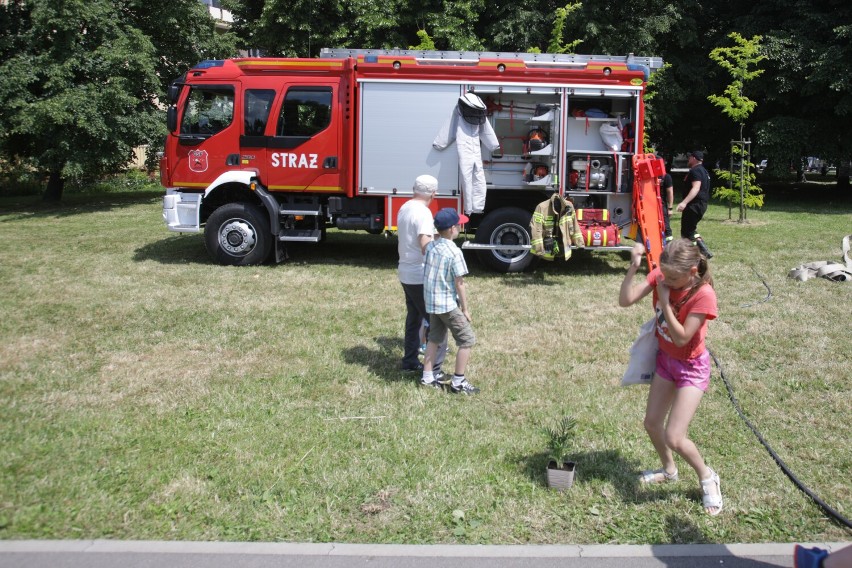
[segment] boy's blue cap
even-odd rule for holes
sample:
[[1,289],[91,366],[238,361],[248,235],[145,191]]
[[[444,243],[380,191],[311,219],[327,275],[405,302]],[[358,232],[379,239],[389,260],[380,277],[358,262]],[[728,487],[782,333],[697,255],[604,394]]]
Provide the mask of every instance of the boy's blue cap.
[[450,228],[458,224],[466,224],[470,219],[464,215],[459,215],[455,209],[451,208],[443,208],[436,213],[434,217],[434,223],[435,227],[439,232]]

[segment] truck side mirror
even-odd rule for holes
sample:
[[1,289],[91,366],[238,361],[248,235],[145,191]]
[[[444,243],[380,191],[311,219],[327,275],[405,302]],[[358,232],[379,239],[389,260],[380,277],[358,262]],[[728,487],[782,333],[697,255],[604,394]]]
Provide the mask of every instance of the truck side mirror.
[[173,83],[169,85],[167,92],[167,97],[169,104],[173,105],[177,103],[181,91],[182,85],[180,84]]
[[177,121],[177,107],[174,105],[170,105],[167,110],[167,128],[170,133],[176,132],[178,126]]

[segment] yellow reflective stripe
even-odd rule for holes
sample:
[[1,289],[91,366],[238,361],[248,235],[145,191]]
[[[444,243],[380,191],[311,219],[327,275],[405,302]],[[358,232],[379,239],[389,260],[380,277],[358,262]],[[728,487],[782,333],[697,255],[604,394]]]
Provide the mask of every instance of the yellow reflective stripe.
[[308,187],[302,186],[270,185],[268,188],[271,190],[286,190],[310,192],[340,192],[344,191],[342,187],[338,186],[312,186]]
[[235,64],[240,67],[254,68],[255,67],[279,68],[292,67],[343,67],[343,62],[339,60],[328,60],[314,59],[301,61],[297,60],[286,60],[262,59],[260,60],[251,60],[235,61]]

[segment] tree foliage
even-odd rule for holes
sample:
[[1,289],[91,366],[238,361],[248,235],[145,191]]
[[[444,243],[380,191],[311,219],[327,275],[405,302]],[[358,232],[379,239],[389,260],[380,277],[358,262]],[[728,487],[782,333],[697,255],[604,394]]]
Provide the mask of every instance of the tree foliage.
[[[164,135],[162,113],[157,104],[168,82],[202,59],[234,55],[236,47],[262,51],[265,55],[315,57],[323,47],[514,51],[573,51],[580,45],[584,53],[661,56],[670,66],[653,80],[654,98],[647,112],[647,133],[658,152],[670,156],[689,148],[706,148],[710,164],[727,156],[729,140],[741,133],[754,138],[754,154],[769,159],[770,168],[797,162],[802,155],[817,155],[833,161],[852,158],[852,3],[842,0],[736,2],[728,0],[713,3],[667,0],[569,3],[564,0],[532,0],[525,2],[470,0],[425,0],[417,4],[398,0],[221,0],[235,15],[231,33],[217,34],[205,7],[197,0],[11,0],[0,5],[0,160],[22,163],[59,179],[115,170],[126,162],[134,146],[157,141]],[[742,92],[727,69],[707,56],[715,52],[736,66],[738,43],[730,47],[731,38],[761,36],[762,75],[748,78],[748,97],[733,103]],[[729,100],[730,122],[721,120],[714,103]],[[707,93],[722,93],[719,99],[708,99]]]
[[753,173],[754,165],[751,161],[750,150],[751,144],[743,139],[743,131],[746,121],[758,104],[744,94],[745,84],[760,76],[764,71],[757,66],[766,58],[761,53],[761,35],[747,39],[733,31],[727,36],[736,44],[731,47],[718,47],[710,51],[709,57],[729,73],[733,81],[726,86],[723,95],[710,94],[707,99],[739,126],[740,139],[731,142],[731,153],[738,167],[727,171],[719,168],[715,170],[716,175],[723,181],[729,182],[727,186],[714,188],[714,196],[722,198],[731,205],[740,204],[740,222],[744,222],[746,208],[763,206],[763,197],[761,188],[754,184],[755,178]]
[[[155,44],[150,33],[165,34],[157,27],[158,17],[168,13],[178,18],[180,1],[160,2],[93,0],[17,0],[0,7],[0,61],[0,152],[7,163],[19,163],[49,177],[45,199],[61,198],[65,180],[80,177],[92,177],[122,169],[132,158],[135,147],[158,142],[165,133],[163,115],[158,103],[173,65],[182,64],[203,44],[198,28],[192,36],[199,42],[193,45],[183,39]],[[212,38],[213,25],[201,4],[184,2],[183,23],[206,22]]]
[[728,36],[736,45],[729,47],[717,47],[710,51],[709,57],[730,74],[733,80],[725,89],[724,95],[709,94],[708,99],[738,125],[742,126],[758,105],[754,100],[748,98],[744,92],[745,84],[760,76],[765,70],[756,67],[766,58],[761,52],[761,36],[755,36],[750,39],[744,38],[736,32],[731,32]]
[[548,53],[573,53],[576,48],[582,43],[582,39],[575,39],[566,43],[564,38],[565,26],[566,22],[571,14],[578,11],[582,5],[580,2],[570,3],[556,9],[551,39],[548,45]]
[[852,157],[852,78],[852,4],[836,0],[817,0],[806,3],[790,3],[779,0],[768,0],[753,6],[746,32],[764,35],[763,50],[768,59],[764,62],[765,75],[756,81],[755,98],[762,102],[750,120],[761,156],[769,159],[770,168],[786,172],[789,164],[799,163],[802,156],[818,156],[835,162]]

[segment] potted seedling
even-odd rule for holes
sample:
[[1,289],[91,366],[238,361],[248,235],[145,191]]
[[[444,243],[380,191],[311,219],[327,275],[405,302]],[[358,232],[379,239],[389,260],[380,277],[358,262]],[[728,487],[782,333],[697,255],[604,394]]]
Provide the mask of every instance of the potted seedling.
[[572,416],[564,415],[552,424],[542,426],[541,429],[546,439],[549,461],[546,473],[548,487],[561,491],[565,491],[573,484],[575,469],[575,463],[571,461],[566,461],[566,455],[573,443],[574,432],[576,425],[576,421]]

